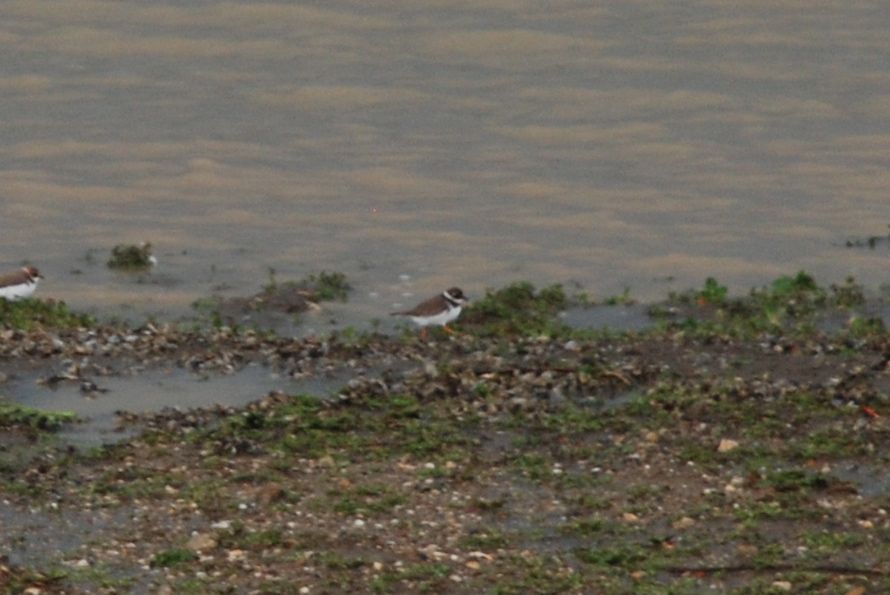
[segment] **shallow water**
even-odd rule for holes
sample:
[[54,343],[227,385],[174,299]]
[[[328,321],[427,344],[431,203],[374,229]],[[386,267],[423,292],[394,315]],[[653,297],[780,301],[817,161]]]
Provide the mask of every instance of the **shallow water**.
[[[686,289],[712,274],[738,292],[803,267],[825,283],[853,274],[871,286],[884,282],[889,249],[844,249],[845,239],[886,233],[890,171],[890,45],[878,0],[648,2],[583,3],[482,0],[471,2],[233,2],[218,3],[75,0],[50,5],[14,0],[0,6],[0,188],[0,264],[4,269],[31,260],[48,276],[39,293],[109,315],[183,314],[192,300],[215,291],[249,295],[267,281],[270,266],[285,280],[324,269],[346,272],[357,288],[346,315],[355,323],[384,315],[409,292],[421,298],[458,283],[472,296],[521,278],[540,284],[577,281],[596,299],[628,289],[638,299],[662,298],[670,288]],[[114,274],[103,266],[114,243],[153,241],[160,264],[148,278]]]
[[346,383],[343,377],[309,377],[298,381],[286,378],[259,365],[250,365],[230,375],[195,375],[179,368],[150,370],[136,375],[94,378],[96,385],[104,391],[84,395],[78,382],[62,382],[52,388],[37,382],[39,377],[34,375],[15,377],[4,387],[4,393],[9,400],[46,411],[71,411],[84,421],[68,425],[55,435],[61,442],[82,447],[89,447],[118,441],[135,433],[139,428],[122,429],[116,415],[118,411],[137,413],[158,412],[168,407],[183,410],[221,405],[239,407],[260,399],[271,391],[280,390],[288,393],[325,397]]
[[845,462],[833,467],[829,474],[841,481],[850,482],[862,497],[875,497],[887,494],[890,489],[890,479],[881,467],[860,464],[853,462]]
[[639,331],[652,327],[655,323],[648,313],[649,306],[637,304],[626,305],[583,307],[572,307],[561,314],[561,321],[573,329],[607,329],[615,331]]

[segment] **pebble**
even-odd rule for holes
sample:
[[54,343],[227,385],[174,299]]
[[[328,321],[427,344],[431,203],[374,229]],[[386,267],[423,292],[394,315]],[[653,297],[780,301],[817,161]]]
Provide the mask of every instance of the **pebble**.
[[234,549],[226,552],[228,562],[233,562],[242,561],[246,559],[246,552],[242,550],[238,549]]
[[187,548],[197,552],[212,549],[217,546],[217,541],[212,535],[205,533],[195,533],[190,538],[186,544]]
[[729,452],[739,447],[739,442],[735,440],[723,438],[720,442],[717,449],[721,453]]
[[740,556],[747,557],[751,557],[755,556],[759,553],[759,549],[757,546],[749,544],[739,544],[736,548]]
[[268,506],[285,498],[286,494],[285,490],[279,485],[275,483],[270,483],[262,488],[259,492],[257,497],[259,502],[262,506]]
[[693,526],[695,524],[695,520],[688,516],[684,516],[673,523],[672,527],[676,529],[686,529]]

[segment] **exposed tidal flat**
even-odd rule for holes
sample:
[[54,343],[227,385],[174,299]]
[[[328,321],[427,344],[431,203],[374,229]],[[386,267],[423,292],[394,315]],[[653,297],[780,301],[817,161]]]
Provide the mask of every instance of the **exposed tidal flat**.
[[281,320],[325,310],[350,294],[348,279],[328,272],[293,283],[276,279],[251,298],[201,300],[192,321],[100,322],[56,302],[28,300],[0,307],[0,552],[0,583],[8,592],[258,592],[262,593],[387,592],[519,593],[882,592],[890,588],[888,559],[890,344],[885,328],[885,296],[851,281],[825,287],[803,271],[737,296],[715,279],[652,304],[639,304],[626,292],[598,302],[557,285],[539,288],[521,281],[476,297],[449,334],[434,331],[424,340],[410,327],[372,333],[346,329],[297,338],[276,330]]

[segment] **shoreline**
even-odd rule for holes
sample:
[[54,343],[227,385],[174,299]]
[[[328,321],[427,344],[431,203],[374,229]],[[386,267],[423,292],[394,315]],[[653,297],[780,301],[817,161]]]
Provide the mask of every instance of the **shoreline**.
[[[134,328],[104,326],[1,331],[0,368],[8,377],[29,366],[45,381],[76,386],[118,376],[134,378],[166,365],[209,379],[233,377],[252,367],[290,379],[333,377],[326,396],[309,396],[278,390],[255,394],[247,404],[119,415],[120,425],[137,430],[115,444],[74,450],[53,442],[54,431],[27,417],[5,425],[0,476],[1,576],[12,592],[204,592],[226,588],[241,592],[605,592],[701,592],[856,592],[890,588],[887,531],[890,392],[890,340],[878,320],[854,316],[864,294],[855,284],[825,289],[798,274],[743,298],[728,297],[716,282],[672,298],[669,315],[651,328],[627,332],[581,331],[559,324],[565,296],[516,284],[490,293],[460,319],[456,337],[434,332],[427,342],[413,334],[341,333],[295,340],[249,329],[174,327],[151,322]],[[812,323],[828,312],[842,312],[846,321],[827,331]],[[115,391],[82,398],[112,401]]]

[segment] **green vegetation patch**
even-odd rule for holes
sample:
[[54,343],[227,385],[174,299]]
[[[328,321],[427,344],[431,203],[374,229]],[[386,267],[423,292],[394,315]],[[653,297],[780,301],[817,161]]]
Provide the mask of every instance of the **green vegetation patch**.
[[151,559],[151,566],[156,567],[167,568],[176,566],[193,561],[198,559],[198,554],[189,549],[183,548],[172,548],[158,553]]
[[[864,305],[866,301],[863,287],[852,278],[847,278],[843,284],[835,284],[826,289],[820,286],[811,275],[803,270],[793,275],[782,275],[767,286],[753,289],[747,296],[732,298],[728,296],[728,288],[710,276],[701,289],[669,294],[668,304],[682,315],[681,322],[672,324],[699,336],[726,334],[739,337],[750,337],[762,332],[811,333],[828,311],[845,312]],[[862,317],[851,319],[849,331],[855,336],[874,336],[883,332],[883,325],[879,319]],[[655,306],[649,311],[653,317],[663,317],[668,310],[661,306]]]
[[347,301],[348,295],[352,288],[344,273],[323,271],[316,274],[312,274],[298,281],[277,282],[274,269],[270,269],[270,279],[257,298],[265,298],[266,302],[274,307],[276,302],[286,298],[290,295],[296,295],[301,296],[306,300],[314,302],[329,301]]
[[[497,583],[487,592],[499,595],[523,595],[529,593],[572,593],[587,592],[616,593],[621,591],[605,589],[608,584],[607,579],[601,572],[594,580],[585,580],[584,574],[576,570],[573,565],[556,556],[540,555],[511,555],[504,560],[511,572],[498,576]],[[593,584],[595,589],[588,588]]]
[[484,529],[474,531],[462,538],[460,542],[463,547],[475,550],[491,551],[506,547],[510,544],[509,536],[496,529]]
[[[384,458],[396,454],[409,454],[417,456],[447,456],[456,449],[463,456],[463,449],[471,440],[460,430],[458,421],[429,405],[420,411],[414,397],[404,396],[358,397],[346,403],[330,403],[311,396],[295,396],[275,409],[263,412],[249,411],[228,419],[219,427],[196,433],[195,439],[215,441],[223,452],[247,452],[269,450],[306,457],[340,456],[352,459]],[[376,505],[392,506],[398,503],[388,498],[376,499]]]
[[131,270],[144,269],[150,267],[155,263],[152,257],[152,247],[150,243],[145,242],[140,244],[118,244],[112,250],[111,255],[106,264],[109,268],[116,269],[127,269]]
[[68,328],[89,327],[95,325],[95,320],[89,315],[73,312],[64,302],[51,300],[41,300],[33,298],[28,298],[15,301],[0,299],[0,326],[20,330],[30,330],[37,327],[58,328]]
[[278,528],[274,528],[255,531],[247,529],[243,523],[236,521],[230,528],[218,534],[219,546],[226,549],[243,549],[253,551],[261,551],[269,548],[285,546],[285,541],[282,530]]
[[773,471],[767,474],[766,479],[766,483],[777,491],[781,492],[804,491],[814,489],[822,490],[828,488],[833,481],[832,478],[826,476],[820,473],[816,473],[795,469],[783,470]]
[[696,293],[696,298],[699,303],[720,304],[725,301],[728,291],[727,287],[720,284],[714,277],[708,277],[705,282],[704,287]]
[[274,269],[269,269],[269,280],[258,293],[248,297],[230,297],[214,296],[201,298],[192,303],[192,308],[215,327],[226,325],[236,328],[243,325],[256,328],[274,328],[290,315],[297,321],[300,314],[316,306],[321,301],[346,301],[352,288],[344,273],[322,271],[298,281],[279,282],[276,278]]
[[487,291],[485,297],[471,304],[467,307],[459,320],[460,328],[480,336],[552,335],[564,332],[567,327],[557,320],[557,315],[568,306],[568,300],[561,285],[554,285],[538,290],[530,282],[518,282],[496,291]]
[[379,593],[404,591],[404,588],[396,587],[407,587],[413,592],[431,593],[441,591],[451,571],[450,567],[446,564],[438,563],[419,563],[404,567],[396,571],[389,571],[381,573],[372,584],[373,591]]
[[24,427],[46,431],[55,431],[59,429],[65,424],[77,421],[78,417],[72,412],[56,412],[44,411],[18,404],[0,402],[0,427]]
[[328,494],[334,510],[339,513],[347,516],[364,515],[375,515],[387,513],[397,506],[404,504],[408,500],[405,496],[384,485],[367,484],[344,490],[333,491]]
[[308,287],[312,288],[320,301],[340,301],[344,302],[348,299],[348,294],[352,289],[346,277],[343,273],[322,271],[321,273],[310,275],[303,283]]
[[35,593],[56,592],[68,575],[66,571],[56,568],[40,571],[30,568],[23,567],[7,566],[0,560],[0,585],[5,593],[25,593],[30,592]]
[[597,566],[618,567],[629,569],[634,569],[638,568],[651,557],[650,547],[631,544],[616,545],[584,548],[580,548],[575,551],[575,555],[584,563]]

